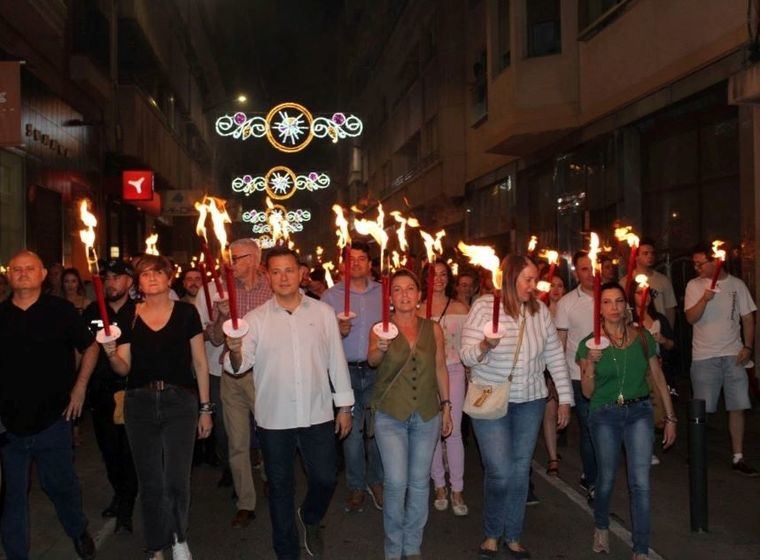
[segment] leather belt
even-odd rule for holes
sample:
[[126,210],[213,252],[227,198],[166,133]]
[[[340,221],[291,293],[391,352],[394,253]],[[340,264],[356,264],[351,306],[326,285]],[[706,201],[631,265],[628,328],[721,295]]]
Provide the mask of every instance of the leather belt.
[[168,383],[163,380],[153,380],[148,383],[136,388],[157,392],[161,392],[171,388],[179,389],[188,392],[192,394],[197,394],[197,389]]
[[644,397],[640,397],[631,399],[627,399],[625,400],[621,403],[614,403],[618,406],[627,406],[641,402],[646,401],[647,401],[651,398],[648,396],[642,396]]
[[370,367],[368,361],[364,360],[365,361],[349,361],[347,362],[348,366],[353,367],[359,367],[368,368]]

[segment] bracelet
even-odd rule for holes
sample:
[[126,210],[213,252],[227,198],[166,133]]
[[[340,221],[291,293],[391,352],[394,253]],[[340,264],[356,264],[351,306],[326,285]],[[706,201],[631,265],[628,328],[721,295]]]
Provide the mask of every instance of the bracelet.
[[754,350],[752,347],[745,345],[744,344],[743,348],[749,350],[751,352],[755,351]]
[[338,411],[338,413],[351,414],[353,413],[354,406],[349,406],[351,407],[341,407]]
[[215,410],[215,404],[211,402],[200,403],[199,414],[213,414]]
[[677,424],[678,422],[678,420],[676,416],[674,415],[666,415],[664,419],[664,420],[666,423]]
[[448,404],[450,408],[452,405],[452,404],[450,400],[446,399],[440,401],[440,406],[441,410],[443,409],[444,405]]

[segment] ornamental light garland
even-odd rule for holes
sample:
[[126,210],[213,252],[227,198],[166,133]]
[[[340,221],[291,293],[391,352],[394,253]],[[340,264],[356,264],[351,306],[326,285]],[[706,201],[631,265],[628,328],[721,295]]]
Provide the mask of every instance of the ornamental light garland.
[[299,190],[305,190],[311,192],[330,187],[331,181],[327,174],[313,171],[306,174],[297,174],[291,169],[285,166],[276,166],[269,170],[265,175],[255,176],[248,174],[234,178],[231,184],[233,192],[242,193],[248,196],[257,192],[264,192],[273,200],[285,200],[290,198]]

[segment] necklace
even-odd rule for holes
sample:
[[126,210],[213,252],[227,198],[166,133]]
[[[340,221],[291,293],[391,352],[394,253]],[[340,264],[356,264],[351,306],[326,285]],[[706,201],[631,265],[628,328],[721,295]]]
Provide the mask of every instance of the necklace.
[[[627,372],[627,361],[628,353],[624,350],[627,340],[627,328],[624,327],[623,335],[619,338],[620,342],[618,343],[614,337],[612,337],[605,326],[604,330],[608,337],[612,341],[611,354],[619,382],[619,392],[616,400],[617,406],[624,406],[625,400],[623,393],[623,388]],[[624,356],[623,363],[623,373],[621,377],[620,370],[618,363],[617,356],[618,351],[622,351]]]

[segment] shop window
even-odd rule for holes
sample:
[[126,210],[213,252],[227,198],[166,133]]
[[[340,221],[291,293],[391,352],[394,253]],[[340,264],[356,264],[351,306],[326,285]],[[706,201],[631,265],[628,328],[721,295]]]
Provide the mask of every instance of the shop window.
[[526,15],[527,57],[536,57],[561,53],[561,9],[560,0],[526,0]]
[[510,175],[493,184],[475,191],[469,198],[468,238],[477,239],[502,234],[513,227],[511,223],[516,204],[516,190],[513,177]]

